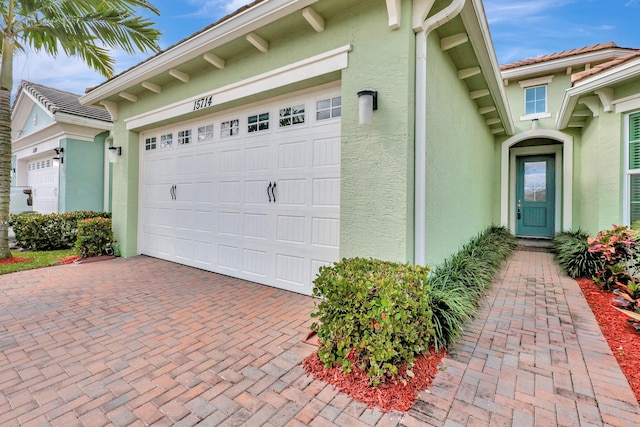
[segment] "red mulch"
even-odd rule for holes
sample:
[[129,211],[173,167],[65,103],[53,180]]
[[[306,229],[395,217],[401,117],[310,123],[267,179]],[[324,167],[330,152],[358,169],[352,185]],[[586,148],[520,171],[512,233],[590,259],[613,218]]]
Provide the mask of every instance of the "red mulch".
[[600,326],[601,330],[639,402],[640,402],[640,333],[636,332],[628,321],[628,317],[618,311],[611,305],[611,301],[615,296],[611,293],[603,291],[589,279],[576,279]]
[[351,374],[346,374],[338,367],[330,369],[326,368],[315,352],[303,361],[303,366],[306,372],[315,378],[333,385],[341,391],[356,400],[364,403],[370,408],[375,406],[383,412],[394,410],[405,412],[409,410],[414,404],[420,392],[428,388],[435,377],[442,359],[447,353],[443,350],[437,353],[433,349],[430,353],[418,357],[412,370],[414,377],[410,378],[406,376],[406,369],[377,387],[371,386],[366,373],[353,364]]
[[12,258],[1,260],[0,259],[0,264],[12,264],[16,263],[33,261],[35,259],[33,258],[28,258],[12,257]]
[[80,258],[79,256],[69,256],[67,257],[65,257],[57,260],[64,264],[70,264]]

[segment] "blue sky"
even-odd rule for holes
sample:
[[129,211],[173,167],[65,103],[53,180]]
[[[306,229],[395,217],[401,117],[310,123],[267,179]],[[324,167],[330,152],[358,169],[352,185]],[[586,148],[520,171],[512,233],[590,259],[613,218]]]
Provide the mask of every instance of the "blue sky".
[[[640,17],[640,0],[531,0],[525,1],[503,0],[485,0],[484,5],[499,63],[501,64],[551,53],[615,40],[618,46],[640,48],[640,33],[637,22]],[[251,1],[249,0],[151,0],[161,10],[161,16],[151,16],[163,34],[160,45],[164,48],[170,46]],[[94,86],[105,80],[99,75],[89,70],[79,61],[62,57],[54,60],[31,54],[16,61],[14,75],[17,81],[24,79],[77,93],[83,93],[85,88]],[[117,72],[124,70],[143,60],[148,55],[129,56],[116,52]]]

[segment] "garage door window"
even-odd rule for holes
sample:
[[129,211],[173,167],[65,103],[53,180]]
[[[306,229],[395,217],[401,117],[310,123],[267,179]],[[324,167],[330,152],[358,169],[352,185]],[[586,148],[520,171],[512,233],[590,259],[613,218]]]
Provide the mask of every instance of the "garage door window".
[[214,138],[214,126],[213,124],[209,124],[204,126],[198,127],[198,141],[200,142],[204,141],[211,140]]
[[180,131],[178,133],[178,145],[183,145],[190,144],[191,142],[191,131],[189,128],[188,130]]
[[221,123],[221,137],[227,137],[239,135],[240,130],[239,123],[239,119],[233,119],[235,120],[226,121]]
[[287,127],[305,123],[305,105],[303,104],[293,106],[280,109],[279,116],[280,114],[280,118],[279,127]]
[[156,141],[156,137],[152,137],[150,138],[146,138],[145,141],[145,150],[147,151],[151,150],[155,150],[157,147]]
[[326,120],[339,117],[341,116],[341,97],[336,97],[322,100],[316,102],[316,120]]
[[263,114],[253,115],[248,117],[248,132],[250,133],[267,130],[269,129],[269,113],[261,113]]
[[174,134],[171,133],[167,134],[161,135],[160,140],[160,147],[163,148],[168,148],[172,147],[173,143],[173,135]]

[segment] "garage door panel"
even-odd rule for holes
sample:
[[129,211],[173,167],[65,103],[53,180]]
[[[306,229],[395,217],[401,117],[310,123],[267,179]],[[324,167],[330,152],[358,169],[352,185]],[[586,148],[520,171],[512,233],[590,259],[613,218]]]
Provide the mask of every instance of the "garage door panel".
[[[215,217],[214,213],[209,210],[195,210],[194,213],[194,217],[193,230],[199,233],[211,233],[214,231]],[[209,236],[208,240],[211,238]]]
[[246,148],[244,154],[244,169],[243,171],[245,174],[258,171],[264,171],[268,170],[269,166],[269,147],[265,145],[265,146],[254,147],[250,148]]
[[339,246],[339,219],[335,218],[322,218],[314,217],[312,219],[311,234],[311,244],[314,245],[331,247],[337,249]]
[[340,138],[328,138],[324,139],[318,139],[313,141],[313,167],[340,166]]
[[178,231],[184,231],[182,230],[190,231],[195,228],[195,223],[194,218],[195,216],[193,211],[191,210],[178,209],[176,217],[176,227]]
[[267,278],[268,262],[268,254],[266,250],[262,250],[245,248],[242,252],[242,266],[243,272],[252,275],[258,276],[262,279]]
[[175,256],[184,260],[190,260],[194,259],[194,243],[192,239],[185,239],[178,236],[175,240]]
[[223,244],[217,244],[217,251],[218,255],[217,260],[217,266],[224,270],[236,273],[240,271],[242,266],[242,258],[241,256],[242,250],[239,246]]
[[212,174],[217,168],[216,160],[217,160],[216,156],[212,153],[208,152],[200,153],[195,157],[193,172],[198,176],[207,176]]
[[232,150],[225,150],[221,151],[220,155],[221,165],[220,169],[222,173],[237,172],[242,171],[242,151],[239,149],[234,149]]
[[220,212],[219,216],[218,229],[220,234],[231,236],[239,236],[242,232],[242,215],[238,212],[230,212],[226,211],[224,212]]
[[244,182],[244,203],[253,205],[258,204],[267,206],[270,202],[271,194],[269,190],[269,186],[271,182],[264,180],[248,180]]
[[253,213],[246,213],[243,217],[243,236],[247,238],[256,239],[267,239],[269,228],[269,219],[268,215],[263,213],[259,214]]
[[279,144],[278,149],[278,168],[280,169],[303,168],[307,166],[307,148],[308,144],[306,140],[292,142]]
[[318,179],[314,179],[312,186],[312,202],[314,206],[330,206],[339,207],[339,200],[340,182],[339,178],[322,178]]
[[309,274],[305,267],[306,265],[305,258],[286,254],[278,253],[276,256],[276,278],[280,281],[284,281],[299,287],[304,287],[307,278]]
[[306,205],[306,196],[308,193],[307,187],[308,183],[308,179],[281,179],[277,181],[276,195],[277,202],[280,207],[287,205],[292,206],[302,206]]
[[[220,189],[219,200],[221,203],[232,204],[241,204],[243,197],[242,188],[243,190],[242,182],[238,181],[222,181],[220,184]],[[266,186],[264,191],[266,192]]]
[[193,241],[193,260],[198,267],[203,268],[210,268],[213,264],[212,262],[215,256],[215,252],[214,251],[215,245],[214,245],[207,241]]
[[305,243],[305,230],[307,229],[305,216],[278,215],[277,220],[277,230],[276,237],[279,242],[290,243]]
[[150,207],[144,209],[145,219],[145,224],[155,227],[162,227],[173,228],[175,225],[175,218],[176,214],[173,209],[167,208]]

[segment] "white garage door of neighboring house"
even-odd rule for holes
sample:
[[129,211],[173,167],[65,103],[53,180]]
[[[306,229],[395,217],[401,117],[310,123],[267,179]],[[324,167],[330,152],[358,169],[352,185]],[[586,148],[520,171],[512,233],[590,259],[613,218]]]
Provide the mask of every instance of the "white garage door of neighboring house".
[[58,195],[59,173],[59,168],[50,157],[49,159],[42,159],[35,161],[31,161],[27,163],[27,185],[32,188],[33,200],[33,211],[40,213],[58,213]]
[[333,88],[217,114],[208,118],[147,132],[141,136],[142,150],[140,241],[141,253],[228,275],[310,295],[318,267],[339,260],[340,129],[341,101],[338,88]]

